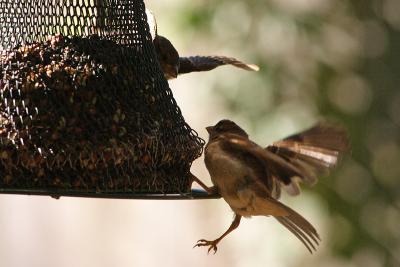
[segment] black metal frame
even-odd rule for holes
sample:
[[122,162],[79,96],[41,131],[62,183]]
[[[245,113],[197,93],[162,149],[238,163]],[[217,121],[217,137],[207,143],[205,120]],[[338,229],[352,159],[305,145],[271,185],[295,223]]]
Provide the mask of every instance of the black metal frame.
[[0,194],[23,195],[48,196],[55,198],[66,197],[96,198],[111,199],[125,199],[158,200],[188,200],[211,199],[218,199],[222,197],[218,194],[210,194],[203,190],[199,189],[193,189],[188,193],[183,193],[179,194],[171,193],[164,194],[158,193],[144,193],[122,192],[104,192],[98,193],[93,191],[91,192],[76,192],[64,190],[54,190],[50,191],[31,188],[32,189],[22,189],[0,188]]

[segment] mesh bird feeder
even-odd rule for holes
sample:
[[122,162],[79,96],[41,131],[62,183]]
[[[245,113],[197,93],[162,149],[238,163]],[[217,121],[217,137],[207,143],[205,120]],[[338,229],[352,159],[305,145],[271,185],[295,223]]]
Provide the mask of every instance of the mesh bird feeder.
[[204,142],[185,122],[169,88],[157,61],[147,22],[144,3],[139,0],[0,0],[0,192],[9,193],[106,197],[145,197],[152,194],[181,194],[190,192],[189,171],[192,161],[200,156]]

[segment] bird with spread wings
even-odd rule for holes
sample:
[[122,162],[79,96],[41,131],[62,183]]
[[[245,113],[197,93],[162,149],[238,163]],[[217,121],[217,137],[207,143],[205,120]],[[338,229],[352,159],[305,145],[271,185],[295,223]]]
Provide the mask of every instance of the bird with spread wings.
[[205,163],[214,186],[206,189],[211,193],[217,193],[221,195],[235,213],[235,217],[231,225],[226,232],[216,239],[211,241],[203,239],[199,240],[195,246],[209,246],[208,251],[217,251],[217,244],[227,235],[239,226],[242,217],[261,216],[272,216],[298,238],[311,253],[319,242],[319,236],[315,228],[301,215],[278,200],[281,194],[282,187],[291,195],[300,195],[299,181],[312,185],[316,183],[318,176],[325,174],[337,164],[338,160],[349,147],[348,137],[343,129],[329,124],[318,124],[300,133],[288,137],[264,148],[251,141],[245,131],[232,121],[222,120],[214,126],[206,127],[209,134],[209,140],[205,149]]
[[157,57],[164,75],[167,80],[177,78],[178,75],[194,72],[208,71],[224,65],[230,65],[249,71],[258,71],[259,69],[258,65],[244,63],[232,57],[220,56],[197,56],[181,57],[176,49],[168,39],[158,34],[157,29],[157,25],[155,17],[151,10],[146,9],[147,20],[152,38]]

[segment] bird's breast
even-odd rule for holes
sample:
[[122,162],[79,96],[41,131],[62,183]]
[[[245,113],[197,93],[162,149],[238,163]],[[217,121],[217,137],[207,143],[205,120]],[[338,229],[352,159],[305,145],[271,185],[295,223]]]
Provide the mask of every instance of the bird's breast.
[[252,203],[255,197],[255,192],[253,192],[254,186],[257,182],[254,171],[242,161],[233,155],[226,152],[220,147],[219,143],[216,142],[207,146],[205,152],[205,163],[211,177],[212,182],[218,189],[220,194],[236,213],[245,216],[250,216],[253,210]]
[[223,150],[218,142],[215,142],[207,146],[205,153],[205,163],[208,170],[210,174],[213,184],[217,186],[221,189],[226,189],[231,187],[239,180],[244,176],[248,175],[249,173],[248,167],[233,155],[231,155]]

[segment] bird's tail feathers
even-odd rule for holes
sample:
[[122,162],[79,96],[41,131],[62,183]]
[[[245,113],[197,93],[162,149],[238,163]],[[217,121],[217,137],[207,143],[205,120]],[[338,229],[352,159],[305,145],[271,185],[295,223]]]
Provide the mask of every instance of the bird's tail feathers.
[[316,250],[316,246],[319,244],[320,238],[315,228],[302,216],[295,211],[276,200],[272,198],[263,199],[261,198],[257,198],[256,203],[257,208],[259,208],[259,212],[257,212],[257,215],[272,215],[277,220],[299,239],[311,253]]

